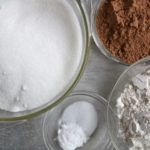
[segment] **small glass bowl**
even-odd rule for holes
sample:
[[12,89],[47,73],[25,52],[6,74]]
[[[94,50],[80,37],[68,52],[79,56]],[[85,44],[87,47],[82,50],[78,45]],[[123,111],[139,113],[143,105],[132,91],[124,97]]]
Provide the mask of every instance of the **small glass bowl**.
[[114,61],[128,66],[129,64],[126,63],[122,61],[118,58],[112,55],[109,51],[105,46],[98,35],[97,31],[96,22],[97,13],[99,9],[107,0],[92,0],[91,3],[91,11],[92,9],[91,14],[91,30],[93,38],[94,41],[97,46],[102,54],[108,58]]
[[78,92],[74,92],[64,100],[61,104],[54,108],[46,114],[43,124],[43,135],[44,141],[46,145],[47,149],[52,150],[62,150],[59,145],[58,141],[57,140],[57,132],[59,124],[59,119],[61,118],[62,114],[66,107],[74,103],[83,100],[81,101],[86,101],[94,105],[98,114],[98,125],[96,130],[91,137],[83,147],[79,148],[79,150],[96,150],[100,148],[102,150],[112,150],[113,148],[109,138],[107,129],[106,120],[107,103],[106,100],[95,93],[91,92],[81,91],[76,91]]
[[107,118],[108,128],[110,136],[111,139],[114,146],[116,150],[129,150],[129,144],[126,143],[124,139],[120,136],[119,131],[119,122],[118,124],[119,119],[117,114],[117,110],[116,106],[117,102],[117,99],[123,91],[124,90],[124,86],[131,81],[133,77],[134,77],[138,74],[142,73],[149,69],[150,69],[150,57],[147,57],[130,66],[120,77],[114,87],[109,97],[109,102],[107,110]]

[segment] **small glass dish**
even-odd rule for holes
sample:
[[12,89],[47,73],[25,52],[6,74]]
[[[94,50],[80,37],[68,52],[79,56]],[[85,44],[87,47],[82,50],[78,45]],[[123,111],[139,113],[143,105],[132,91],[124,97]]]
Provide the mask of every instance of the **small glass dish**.
[[43,124],[43,136],[46,147],[50,150],[62,150],[59,145],[58,141],[57,140],[57,132],[59,124],[59,121],[62,115],[62,114],[66,107],[74,103],[82,100],[90,103],[94,105],[98,114],[98,124],[97,128],[93,134],[84,146],[80,148],[77,149],[82,150],[96,150],[100,148],[102,150],[112,150],[113,148],[109,138],[108,133],[106,122],[107,100],[106,102],[106,100],[95,93],[91,92],[83,91],[78,91],[74,92],[64,100],[61,104],[54,108],[46,114]]
[[126,70],[122,74],[115,85],[109,97],[109,101],[107,111],[107,117],[108,129],[110,137],[114,146],[116,150],[129,150],[129,144],[120,136],[119,127],[119,119],[117,113],[117,106],[116,108],[117,100],[118,98],[123,91],[124,90],[124,86],[132,80],[132,78],[139,74],[144,72],[150,69],[150,57],[146,57],[148,58],[145,58],[132,65]]
[[118,57],[113,56],[105,46],[101,40],[97,33],[96,21],[97,13],[99,9],[107,0],[92,0],[91,3],[91,30],[93,39],[96,45],[102,54],[108,58],[112,60],[121,64],[129,66],[127,65],[130,65],[126,63],[117,58]]

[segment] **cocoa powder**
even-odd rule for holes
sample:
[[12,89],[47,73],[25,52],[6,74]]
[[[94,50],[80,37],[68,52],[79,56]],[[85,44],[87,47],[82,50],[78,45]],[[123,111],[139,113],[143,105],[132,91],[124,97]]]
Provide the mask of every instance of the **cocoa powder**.
[[150,55],[150,0],[108,0],[102,4],[97,12],[96,23],[97,32],[102,42],[111,54],[127,64],[131,64],[135,62],[140,59]]

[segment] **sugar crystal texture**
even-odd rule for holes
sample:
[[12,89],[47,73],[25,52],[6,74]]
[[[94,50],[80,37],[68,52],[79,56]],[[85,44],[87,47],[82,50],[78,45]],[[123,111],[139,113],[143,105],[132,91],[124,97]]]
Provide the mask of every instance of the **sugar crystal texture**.
[[66,0],[0,0],[0,108],[9,111],[13,112],[36,108],[47,103],[55,97],[69,84],[76,73],[82,56],[82,37],[81,28],[77,19],[77,17],[73,10]]

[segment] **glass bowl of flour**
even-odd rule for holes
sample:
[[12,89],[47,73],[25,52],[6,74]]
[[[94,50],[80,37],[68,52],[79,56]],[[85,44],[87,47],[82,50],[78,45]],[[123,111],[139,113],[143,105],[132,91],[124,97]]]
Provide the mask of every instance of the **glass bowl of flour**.
[[67,94],[71,91],[78,81],[83,71],[87,56],[89,42],[88,29],[85,15],[83,10],[79,1],[69,0],[28,0],[1,0],[0,3],[0,43],[0,121],[14,121],[31,118],[44,112],[52,108],[62,101]]
[[109,102],[107,115],[108,127],[111,139],[116,149],[117,150],[146,150],[150,149],[150,57],[141,60],[131,66],[121,75],[113,89],[109,97]]

